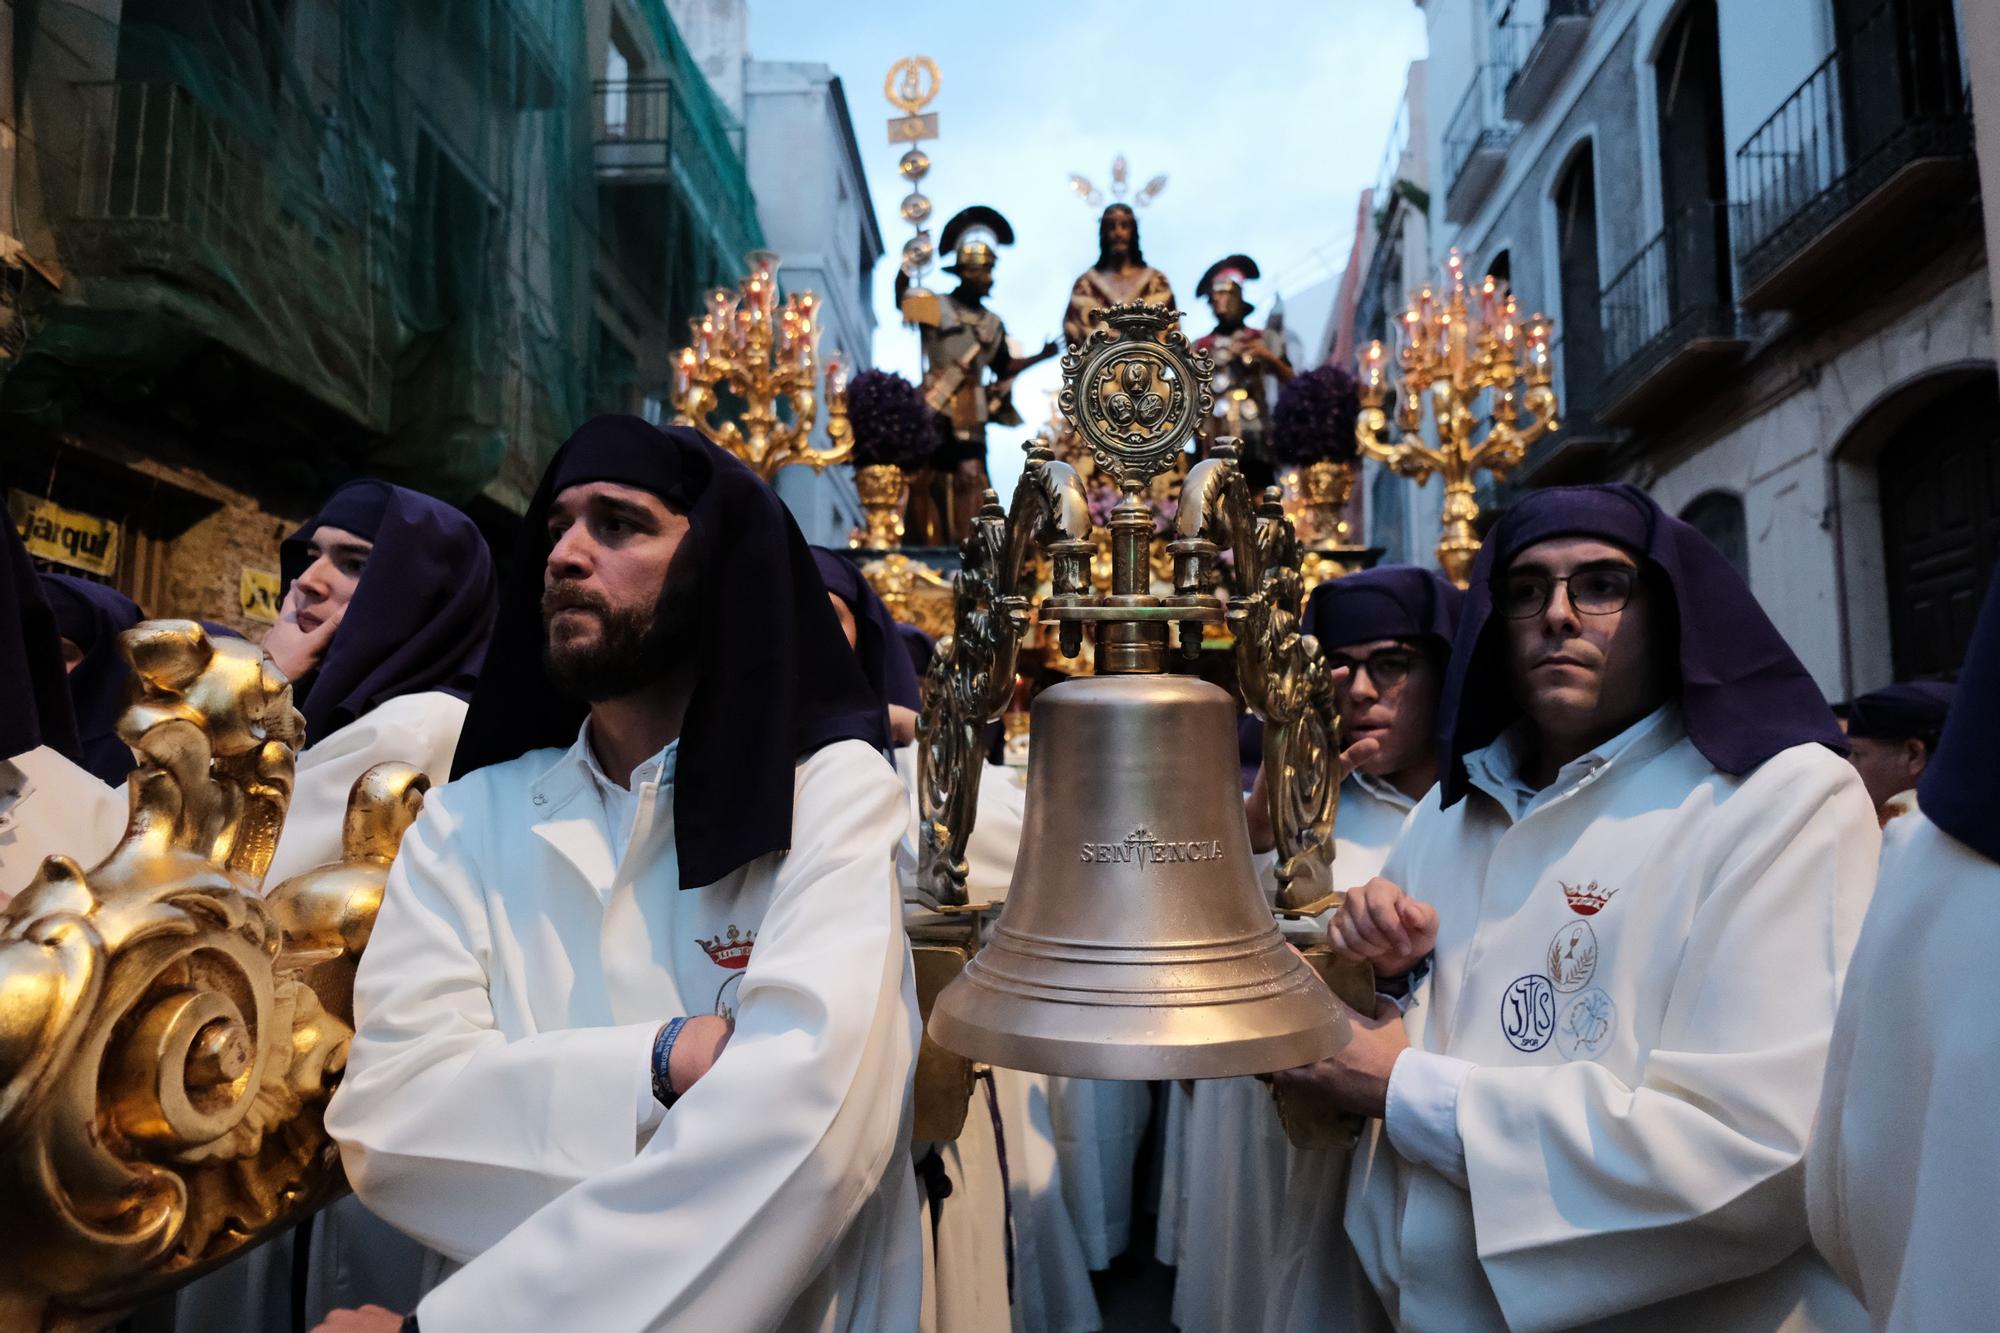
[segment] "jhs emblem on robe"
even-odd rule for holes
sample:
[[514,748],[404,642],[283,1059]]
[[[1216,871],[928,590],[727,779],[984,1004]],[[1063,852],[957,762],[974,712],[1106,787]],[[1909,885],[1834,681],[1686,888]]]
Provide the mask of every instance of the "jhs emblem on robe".
[[1569,1002],[1557,1027],[1556,1038],[1559,1051],[1568,1060],[1595,1059],[1609,1046],[1616,1027],[1616,1008],[1612,998],[1601,988],[1593,987],[1582,992]]
[[724,934],[711,939],[697,937],[697,941],[715,964],[729,972],[718,989],[714,1009],[715,1014],[733,1018],[735,992],[740,983],[743,971],[749,963],[755,939],[755,931],[743,932],[731,924]]
[[1519,978],[1508,987],[1502,998],[1500,1017],[1503,1034],[1516,1049],[1525,1052],[1539,1051],[1548,1043],[1556,1025],[1556,1005],[1555,992],[1549,977],[1538,973]]
[[1577,991],[1588,984],[1594,974],[1598,953],[1598,944],[1591,926],[1585,921],[1574,921],[1560,929],[1551,941],[1547,953],[1547,972],[1557,991],[1568,993]]
[[1599,912],[1618,891],[1614,888],[1601,888],[1594,880],[1585,885],[1572,885],[1558,881],[1572,911],[1582,916],[1592,916]]

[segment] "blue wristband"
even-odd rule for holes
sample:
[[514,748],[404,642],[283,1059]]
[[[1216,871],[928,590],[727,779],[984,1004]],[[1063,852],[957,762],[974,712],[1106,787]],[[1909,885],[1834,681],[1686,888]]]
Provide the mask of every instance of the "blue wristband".
[[673,1090],[670,1075],[670,1058],[674,1043],[688,1021],[687,1017],[677,1017],[664,1024],[656,1036],[652,1059],[652,1085],[654,1097],[662,1106],[671,1109],[679,1095]]

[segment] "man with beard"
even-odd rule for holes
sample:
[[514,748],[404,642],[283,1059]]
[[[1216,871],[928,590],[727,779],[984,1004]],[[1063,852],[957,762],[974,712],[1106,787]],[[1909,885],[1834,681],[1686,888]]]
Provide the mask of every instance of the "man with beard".
[[1375,1118],[1352,1164],[1345,1225],[1368,1278],[1399,1329],[1706,1329],[1795,1333],[1863,1327],[1866,1319],[1810,1242],[1801,1201],[1806,1147],[1846,966],[1874,885],[1881,835],[1826,701],[1735,570],[1711,543],[1634,486],[1619,484],[1530,491],[1498,521],[1472,571],[1438,708],[1438,783],[1410,814],[1379,876],[1348,895],[1329,931],[1335,952],[1372,965],[1387,999],[1354,1021],[1351,1044],[1303,1073],[1343,1109]]
[[[690,431],[608,416],[585,424],[555,455],[527,512],[485,670],[471,700],[450,786],[433,793],[402,845],[355,988],[357,1030],[344,1081],[326,1117],[356,1191],[369,1208],[459,1265],[413,1312],[429,1332],[501,1328],[913,1328],[922,1294],[919,1203],[907,1156],[919,1021],[891,864],[908,819],[903,790],[882,755],[885,715],[846,645],[807,547],[774,493],[736,460]],[[393,1327],[396,1316],[374,1309],[341,1325]]]
[[1128,204],[1114,203],[1105,208],[1098,223],[1100,253],[1095,264],[1076,279],[1062,326],[1068,343],[1080,346],[1091,329],[1090,312],[1135,301],[1173,309],[1176,301],[1165,273],[1146,265],[1141,251],[1136,214]]

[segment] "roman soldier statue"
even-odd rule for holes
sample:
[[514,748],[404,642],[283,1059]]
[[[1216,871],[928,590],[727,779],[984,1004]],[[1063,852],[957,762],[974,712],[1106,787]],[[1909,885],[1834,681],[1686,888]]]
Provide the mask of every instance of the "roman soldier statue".
[[1274,315],[1271,336],[1247,323],[1247,316],[1256,308],[1246,300],[1242,284],[1261,275],[1257,265],[1248,255],[1234,254],[1214,264],[1202,275],[1196,292],[1210,303],[1216,319],[1215,329],[1195,341],[1197,349],[1208,354],[1214,365],[1212,412],[1202,431],[1203,446],[1218,435],[1231,435],[1240,441],[1246,479],[1259,488],[1273,481],[1275,470],[1267,433],[1271,396],[1267,390],[1267,376],[1288,381],[1294,373],[1286,354],[1281,330]]
[[914,290],[901,303],[905,318],[919,327],[926,372],[922,390],[937,419],[940,442],[925,473],[916,478],[906,520],[912,545],[954,545],[969,536],[971,517],[989,483],[986,468],[986,429],[989,422],[1012,427],[1023,423],[1011,400],[1012,383],[1023,370],[1057,353],[1052,340],[1031,356],[1014,355],[1001,318],[982,304],[992,287],[996,247],[1014,243],[1013,227],[995,208],[973,205],[952,216],[940,233],[941,248],[953,255],[945,270],[959,279],[957,288],[941,297]]
[[1095,265],[1076,278],[1063,323],[1066,340],[1079,346],[1090,331],[1089,314],[1094,310],[1136,301],[1173,309],[1176,302],[1168,279],[1162,272],[1146,265],[1141,252],[1136,214],[1130,205],[1117,201],[1104,208],[1099,221],[1100,252]]

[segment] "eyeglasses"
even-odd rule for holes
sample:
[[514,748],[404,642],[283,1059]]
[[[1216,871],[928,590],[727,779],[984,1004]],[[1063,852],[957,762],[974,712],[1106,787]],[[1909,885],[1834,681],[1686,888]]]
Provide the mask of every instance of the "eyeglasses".
[[1357,659],[1338,653],[1328,655],[1326,660],[1330,668],[1348,670],[1347,685],[1351,686],[1365,669],[1377,690],[1392,689],[1408,678],[1419,656],[1409,651],[1388,649],[1376,653],[1365,659]]
[[1622,564],[1581,568],[1569,575],[1559,577],[1537,572],[1525,572],[1504,576],[1498,590],[1498,607],[1502,616],[1509,619],[1529,619],[1543,614],[1549,605],[1556,585],[1565,583],[1570,604],[1580,614],[1603,615],[1619,612],[1628,605],[1637,581],[1637,569]]

